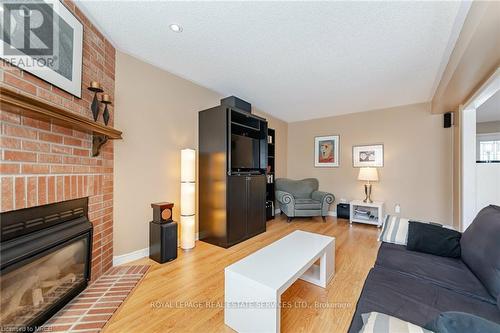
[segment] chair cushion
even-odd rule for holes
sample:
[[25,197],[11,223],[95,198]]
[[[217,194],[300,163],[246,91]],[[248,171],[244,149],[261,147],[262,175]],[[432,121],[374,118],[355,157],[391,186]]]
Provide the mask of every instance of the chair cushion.
[[473,222],[464,232],[461,239],[461,255],[464,262],[481,281],[492,296],[496,299],[500,294],[500,207],[491,205],[482,209],[477,215]]
[[434,333],[434,332],[395,317],[391,316],[382,313],[374,312],[362,314],[362,318],[364,325],[359,333],[426,333]]
[[376,266],[369,273],[362,291],[349,331],[351,333],[358,333],[363,325],[361,314],[372,312],[384,313],[412,323],[419,326],[424,326],[443,312],[450,311],[466,312],[479,316],[496,323],[500,323],[500,313],[496,305],[481,301],[475,298],[463,295],[428,282],[425,280]]
[[295,180],[283,178],[278,178],[280,179],[276,179],[276,190],[283,191],[287,192],[293,195],[295,199],[299,198],[310,199],[312,192],[318,190],[319,186],[318,180],[314,178],[310,178],[299,180]]
[[295,202],[295,209],[298,210],[316,210],[316,209],[320,210],[321,208],[322,203],[318,201],[310,199],[296,199]]
[[423,279],[429,282],[461,294],[494,304],[497,302],[488,292],[481,282],[460,259],[437,256],[420,252],[409,251],[404,246],[387,243],[382,243],[379,250],[375,265],[377,267],[388,269]]

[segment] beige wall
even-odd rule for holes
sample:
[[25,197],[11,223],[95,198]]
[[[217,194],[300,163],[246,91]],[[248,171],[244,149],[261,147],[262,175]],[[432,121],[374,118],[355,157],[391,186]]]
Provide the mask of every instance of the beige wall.
[[[218,105],[222,96],[213,91],[176,76],[123,53],[117,52],[116,59],[116,95],[115,106],[118,111],[115,121],[115,126],[123,131],[124,140],[115,142],[114,207],[115,220],[114,231],[114,255],[121,255],[148,247],[149,241],[149,222],[152,216],[151,203],[163,201],[174,201],[174,219],[179,220],[180,174],[180,148],[197,148],[198,118],[198,111]],[[269,126],[277,129],[277,153],[278,159],[277,174],[286,176],[286,146],[287,124],[281,120],[269,117],[263,112],[258,113],[263,116],[269,118]]]
[[[431,115],[429,103],[406,106],[299,122],[288,123],[288,177],[296,179],[316,176],[320,182],[320,189],[330,191],[335,194],[337,201],[342,197],[349,200],[363,198],[363,183],[356,180],[358,169],[352,168],[352,145],[384,143],[384,167],[379,169],[380,181],[373,185],[373,200],[386,201],[386,212],[393,212],[395,203],[401,204],[401,215],[414,218],[429,220],[448,224],[452,224],[452,141],[452,130],[442,128],[442,115]],[[313,145],[315,136],[331,135],[340,134],[340,168],[315,168],[313,163],[314,159]]]
[[500,65],[500,39],[498,35],[500,28],[500,1],[473,1],[453,51],[432,100],[432,113],[440,113],[458,111],[459,105],[465,103],[474,93],[491,75]]
[[476,125],[476,131],[478,134],[485,133],[499,133],[500,131],[500,121],[492,121],[488,122],[484,122],[478,123]]

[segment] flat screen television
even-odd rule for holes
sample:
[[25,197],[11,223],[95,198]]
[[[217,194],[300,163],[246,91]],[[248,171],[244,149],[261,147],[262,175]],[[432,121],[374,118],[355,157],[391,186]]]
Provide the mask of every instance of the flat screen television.
[[260,153],[260,141],[256,139],[250,137],[233,134],[231,136],[231,168],[244,170],[259,169],[260,165],[259,161]]

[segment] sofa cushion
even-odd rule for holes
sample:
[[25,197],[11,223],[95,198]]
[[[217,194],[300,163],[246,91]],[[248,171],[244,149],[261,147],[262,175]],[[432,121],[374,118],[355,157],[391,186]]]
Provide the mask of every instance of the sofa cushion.
[[314,210],[321,209],[321,207],[322,203],[318,201],[310,199],[296,199],[295,202],[295,209],[298,210]]
[[386,215],[383,225],[382,231],[379,237],[379,241],[396,244],[403,245],[407,245],[407,239],[409,220],[405,218],[401,218],[398,216]]
[[420,252],[408,251],[404,246],[386,243],[382,243],[379,250],[376,261],[375,266],[384,268],[399,272],[419,278],[453,291],[485,301],[495,305],[496,301],[488,292],[481,282],[460,259],[445,257],[441,257]]
[[432,331],[440,333],[461,333],[465,332],[470,333],[496,333],[500,332],[500,325],[477,316],[461,312],[445,312],[440,314],[437,318],[430,323],[426,325],[426,328]]
[[425,280],[380,267],[375,267],[369,273],[359,299],[349,332],[358,333],[362,326],[361,313],[380,312],[405,320],[419,326],[424,326],[438,316],[441,312],[452,311],[466,312],[479,316],[496,323],[500,323],[500,313],[497,306],[441,287]]
[[421,327],[395,317],[391,316],[382,313],[374,312],[363,314],[362,313],[363,327],[359,333],[426,333],[433,333],[432,331],[425,329]]
[[471,225],[464,232],[461,239],[461,245],[462,259],[472,271],[482,282],[493,297],[496,298],[500,295],[500,207],[492,205],[484,208],[479,212]]
[[413,251],[417,251],[431,254],[439,256],[459,258],[461,253],[460,244],[461,233],[455,230],[445,228],[441,225],[411,221],[409,221],[408,232],[407,249]]

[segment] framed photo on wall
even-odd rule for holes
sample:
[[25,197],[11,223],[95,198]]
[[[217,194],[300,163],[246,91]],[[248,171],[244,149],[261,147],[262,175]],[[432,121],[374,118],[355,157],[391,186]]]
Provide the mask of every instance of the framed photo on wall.
[[5,25],[11,28],[3,31],[0,40],[0,57],[12,64],[81,99],[82,64],[83,46],[83,24],[58,0],[28,1],[14,1],[3,4]]
[[383,144],[376,144],[378,145],[373,145],[353,146],[353,167],[383,167],[384,163],[384,149]]
[[327,136],[315,137],[314,146],[314,159],[315,157],[314,166],[317,167],[339,167],[339,157],[340,159],[339,150],[339,135],[333,135],[331,136]]

